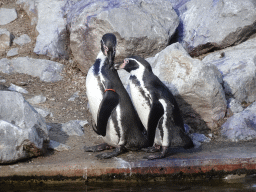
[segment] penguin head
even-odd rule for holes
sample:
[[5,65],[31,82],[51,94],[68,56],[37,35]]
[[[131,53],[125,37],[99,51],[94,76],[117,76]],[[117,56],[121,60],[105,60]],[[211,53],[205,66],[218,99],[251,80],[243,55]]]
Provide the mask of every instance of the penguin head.
[[106,33],[108,34],[104,34],[101,40],[101,50],[104,55],[107,56],[109,63],[110,66],[109,66],[111,69],[114,63],[115,54],[117,41],[116,42],[116,37],[115,35],[111,33]]
[[143,68],[143,70],[149,70],[147,71],[152,72],[152,69],[149,63],[144,59],[138,56],[130,56],[132,57],[125,58],[123,63],[119,64],[117,64],[113,67],[118,70],[121,69],[125,69],[126,71],[130,73],[132,71],[134,71],[140,68]]

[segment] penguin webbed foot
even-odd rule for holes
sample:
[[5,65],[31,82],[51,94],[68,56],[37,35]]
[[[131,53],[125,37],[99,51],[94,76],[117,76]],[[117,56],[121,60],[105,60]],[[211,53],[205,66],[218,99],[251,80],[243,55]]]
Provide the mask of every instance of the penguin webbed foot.
[[165,158],[167,154],[168,150],[168,147],[164,146],[162,146],[162,149],[160,153],[153,155],[143,157],[144,159],[151,160]]
[[161,146],[159,145],[154,145],[154,146],[140,149],[145,152],[150,153],[160,152],[161,148]]
[[97,152],[106,150],[113,149],[113,147],[105,143],[100,144],[95,146],[90,146],[88,147],[84,146],[84,151],[87,152]]
[[102,153],[98,155],[96,155],[97,158],[102,159],[107,159],[118,156],[119,155],[125,151],[125,148],[123,146],[119,146],[117,147],[111,152]]

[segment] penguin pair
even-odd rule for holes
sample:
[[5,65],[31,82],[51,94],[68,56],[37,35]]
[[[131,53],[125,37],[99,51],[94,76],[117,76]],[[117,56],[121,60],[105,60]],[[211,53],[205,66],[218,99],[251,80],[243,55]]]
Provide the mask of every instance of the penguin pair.
[[[186,148],[193,147],[191,139],[185,134],[183,121],[177,104],[173,96],[169,90],[152,72],[150,65],[143,59],[139,57],[133,57],[125,59],[123,64],[113,66],[114,62],[116,45],[116,38],[114,34],[108,33],[103,36],[101,42],[101,49],[93,66],[89,69],[86,80],[87,95],[92,116],[95,122],[94,131],[98,134],[103,136],[105,143],[95,146],[89,147],[85,147],[85,151],[101,151],[115,147],[114,151],[106,153],[99,154],[97,158],[110,158],[118,155],[127,150],[136,150],[148,147],[148,152],[162,151],[160,154],[149,156],[148,159],[165,158],[169,146],[179,145]],[[132,74],[129,81],[130,85],[132,98],[135,108],[134,108],[129,96],[124,87],[117,73],[116,69],[124,69]]]
[[192,141],[190,137],[185,134],[184,124],[182,116],[177,103],[173,95],[169,89],[162,83],[158,77],[153,74],[152,69],[149,63],[145,60],[138,56],[133,56],[128,58],[124,59],[124,63],[115,65],[115,70],[124,69],[130,73],[129,84],[131,93],[131,97],[137,112],[146,130],[149,142],[149,146],[153,146],[154,147],[148,148],[148,152],[153,152],[160,151],[159,154],[149,156],[148,159],[164,158],[166,155],[170,146],[174,147],[178,147],[191,148],[194,146]]
[[114,62],[116,46],[117,42],[114,34],[108,33],[101,38],[101,49],[93,66],[89,70],[86,79],[86,83],[87,95],[89,103],[89,107],[95,124],[93,128],[95,132],[103,137],[105,143],[96,146],[86,147],[83,150],[95,152],[115,148],[114,151],[100,154],[96,157],[101,158],[110,158],[118,155],[127,150],[137,150],[148,146],[148,142],[145,134],[145,129],[139,118],[127,92],[126,91],[119,77],[117,72],[114,68]]

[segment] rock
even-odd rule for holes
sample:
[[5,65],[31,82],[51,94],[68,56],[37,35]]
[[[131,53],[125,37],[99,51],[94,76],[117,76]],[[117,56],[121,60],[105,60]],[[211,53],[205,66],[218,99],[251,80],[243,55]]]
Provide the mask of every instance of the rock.
[[71,147],[66,145],[53,140],[50,140],[49,145],[48,143],[48,148],[53,150],[61,152],[61,151],[70,150],[71,148]]
[[197,56],[208,52],[215,49],[222,49],[231,46],[236,45],[248,39],[251,35],[255,33],[256,28],[256,5],[255,1],[251,0],[238,1],[228,0],[193,0],[186,2],[182,1],[181,5],[176,3],[177,11],[180,17],[181,23],[179,27],[179,41],[188,52],[192,56]]
[[201,143],[205,142],[209,142],[212,140],[208,137],[207,137],[203,134],[195,133],[193,133],[189,136],[191,136],[192,140],[194,140]]
[[11,36],[10,32],[6,29],[4,29],[0,28],[0,52],[2,52],[9,48],[11,43]]
[[0,8],[0,25],[5,25],[13,21],[17,18],[17,14],[15,9]]
[[7,57],[11,57],[19,54],[18,53],[19,48],[13,48],[7,52]]
[[14,43],[19,45],[22,46],[26,44],[31,42],[31,41],[30,37],[26,34],[24,34],[19,37],[14,39],[13,43],[14,41]]
[[203,134],[195,133],[191,133],[193,134],[189,134],[189,135],[191,138],[193,142],[195,148],[196,148],[200,147],[202,143],[206,142],[210,142],[212,140],[208,137],[207,137]]
[[2,58],[4,59],[0,59],[0,72],[8,74],[10,74],[14,72],[14,70],[11,64],[10,60],[6,59],[8,58]]
[[230,140],[234,142],[241,141],[245,141],[250,140],[256,138],[256,102],[253,103],[253,104],[248,107],[243,111],[235,114],[231,117],[222,125],[221,130],[221,135],[226,139]]
[[42,109],[37,107],[34,107],[34,108],[41,116],[45,118],[46,117],[49,115],[52,117],[53,115],[51,112],[46,109]]
[[6,83],[6,80],[4,79],[0,79],[0,83]]
[[69,98],[68,101],[74,101],[76,97],[77,99],[79,96],[79,91],[76,92],[72,95],[73,96]]
[[0,71],[4,73],[10,74],[15,72],[27,74],[35,77],[39,77],[42,81],[49,82],[55,82],[61,80],[62,78],[61,74],[64,66],[62,64],[48,60],[40,59],[35,59],[27,57],[19,57],[9,60],[5,58],[4,58],[0,60]]
[[25,94],[28,94],[28,91],[25,89],[21,87],[15,85],[11,83],[10,88],[9,86],[8,90],[17,92]]
[[233,98],[231,98],[226,102],[228,103],[227,108],[231,110],[233,114],[234,113],[239,113],[243,111],[243,107],[242,107],[241,103]]
[[163,83],[170,89],[176,98],[182,112],[186,124],[190,125],[195,130],[205,130],[209,128],[212,130],[217,128],[217,122],[225,117],[226,109],[226,101],[224,92],[221,83],[221,74],[214,65],[207,65],[200,61],[201,60],[191,58],[181,45],[180,43],[176,43],[169,46],[158,54],[152,59],[149,60],[154,62],[150,64],[154,67],[153,70],[154,74],[158,76]]
[[29,99],[26,100],[31,104],[37,104],[44,103],[46,101],[46,97],[42,95],[38,95],[33,97]]
[[118,40],[116,54],[116,62],[128,55],[136,54],[145,57],[152,56],[163,49],[167,46],[171,37],[174,33],[179,23],[179,20],[177,15],[173,9],[171,3],[167,0],[158,0],[151,1],[147,0],[137,1],[130,1],[122,0],[118,1],[96,0],[91,1],[85,0],[79,1],[71,7],[67,17],[68,24],[70,32],[70,47],[75,58],[78,62],[78,67],[85,73],[94,62],[100,49],[100,41],[104,33],[111,32],[115,34]]
[[212,53],[206,56],[202,61],[207,64],[211,64],[215,65],[222,74],[224,83],[224,90],[227,96],[232,97],[241,102],[246,102],[248,103],[256,101],[256,42],[256,38],[247,41],[241,44],[234,47],[227,48],[223,50]]
[[192,129],[189,125],[185,124],[184,125],[185,133],[188,134],[190,134],[192,131]]
[[[70,121],[66,123],[62,124],[62,126],[61,130],[66,133],[66,134],[70,136],[74,135],[79,136],[83,136],[84,134],[84,130],[80,123],[82,122],[78,120],[73,120],[71,121]],[[83,120],[82,123],[84,123]]]
[[1,146],[0,155],[0,163],[12,163],[22,159],[40,155],[43,151],[44,143],[49,142],[48,132],[46,124],[43,119],[33,108],[29,103],[25,101],[23,97],[20,93],[7,91],[0,91],[0,101],[1,99],[0,108],[0,148]]
[[52,58],[67,58],[68,54],[66,46],[68,45],[67,40],[68,42],[68,36],[66,28],[66,21],[64,17],[64,12],[63,8],[67,0],[62,1],[58,0],[44,0],[42,1],[35,1],[38,14],[38,20],[36,28],[39,34],[37,37],[36,44],[34,50],[35,53],[38,54],[46,55]]

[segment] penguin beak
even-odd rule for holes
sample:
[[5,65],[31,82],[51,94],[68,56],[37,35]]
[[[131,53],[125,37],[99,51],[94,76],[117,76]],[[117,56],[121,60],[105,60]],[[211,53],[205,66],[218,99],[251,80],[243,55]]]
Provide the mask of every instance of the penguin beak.
[[116,70],[124,69],[126,66],[126,65],[129,61],[126,59],[124,59],[124,62],[119,64],[115,64],[114,67]]
[[105,52],[108,58],[109,62],[110,68],[112,68],[114,64],[115,52],[115,48],[112,49],[114,50],[105,49]]
[[116,64],[115,63],[114,68],[117,70],[124,69],[122,68],[124,63],[118,63],[120,64]]

